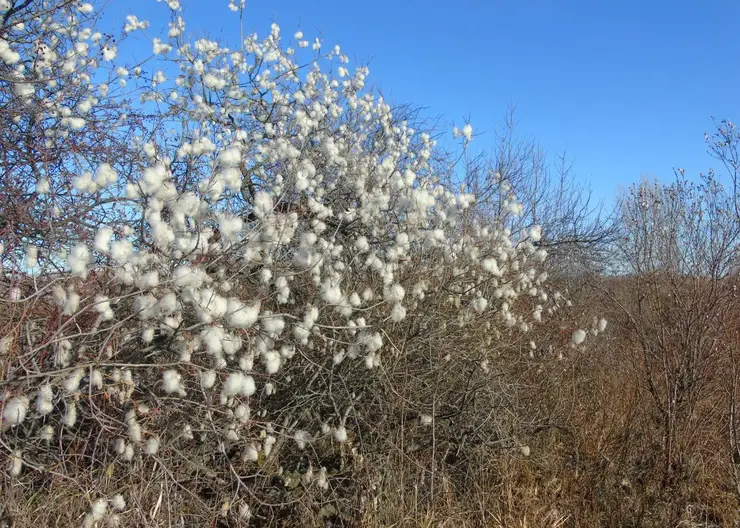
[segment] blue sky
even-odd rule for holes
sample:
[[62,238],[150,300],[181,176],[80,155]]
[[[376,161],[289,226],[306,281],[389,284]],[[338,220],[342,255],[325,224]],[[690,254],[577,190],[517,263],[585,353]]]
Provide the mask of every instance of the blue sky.
[[[327,45],[340,44],[355,62],[370,64],[370,80],[393,102],[411,102],[428,108],[428,115],[442,115],[449,128],[469,116],[476,132],[489,131],[475,139],[477,149],[489,146],[509,104],[516,104],[520,133],[535,137],[550,154],[566,150],[579,179],[590,182],[595,196],[610,203],[618,191],[644,175],[668,181],[675,166],[693,175],[717,165],[707,154],[702,135],[712,129],[711,117],[734,119],[740,115],[737,90],[740,77],[740,40],[737,36],[740,2],[727,0],[705,1],[572,1],[465,0],[459,1],[374,0],[370,1],[247,0],[244,18],[246,31],[264,35],[276,20],[287,36],[299,28],[309,37],[320,36]],[[238,34],[238,20],[228,8],[228,0],[182,0],[189,31],[234,42]],[[107,15],[120,20],[130,11],[155,23],[168,15],[166,7],[151,0],[112,0]]]

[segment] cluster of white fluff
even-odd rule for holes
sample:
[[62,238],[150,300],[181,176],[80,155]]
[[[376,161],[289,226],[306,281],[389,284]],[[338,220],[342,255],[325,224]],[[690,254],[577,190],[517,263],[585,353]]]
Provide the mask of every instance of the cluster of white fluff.
[[[607,324],[607,320],[604,318],[600,318],[594,317],[590,330],[591,334],[595,337],[606,330]],[[587,336],[587,331],[582,329],[578,329],[573,332],[571,340],[574,347],[582,344],[585,340]]]
[[[129,409],[106,426],[114,452],[124,461],[165,451],[170,443],[210,437],[215,445],[239,439],[246,446],[243,459],[251,464],[270,455],[280,434],[289,434],[302,449],[319,437],[351,443],[352,427],[341,413],[331,423],[275,424],[265,421],[260,400],[290,389],[291,364],[313,369],[312,357],[326,356],[332,366],[372,371],[381,367],[385,356],[399,353],[389,336],[395,326],[418,320],[442,290],[451,308],[433,331],[485,322],[492,333],[506,330],[526,333],[564,299],[548,295],[541,266],[548,254],[533,244],[542,236],[538,225],[526,233],[512,233],[505,222],[523,209],[504,182],[499,182],[503,217],[485,224],[469,219],[476,198],[441,185],[430,161],[436,146],[432,138],[395,119],[391,105],[365,88],[368,68],[354,68],[338,47],[301,69],[295,48],[283,45],[277,24],[262,41],[252,34],[232,50],[209,40],[186,41],[177,3],[173,2],[179,22],[166,41],[154,39],[154,52],[167,67],[150,83],[138,68],[115,64],[118,49],[80,31],[78,56],[70,64],[63,54],[48,69],[80,67],[96,45],[112,75],[125,81],[131,71],[142,92],[142,106],[154,102],[166,108],[165,119],[177,124],[176,138],[154,134],[145,142],[135,136],[132,144],[140,153],[140,169],[124,176],[105,161],[76,177],[72,185],[79,200],[109,195],[95,238],[81,241],[59,254],[42,254],[44,261],[64,265],[66,273],[48,289],[63,322],[54,333],[33,344],[36,351],[53,350],[53,356],[3,402],[3,428],[15,428],[29,420],[59,421],[67,430],[78,426],[87,406],[80,394],[105,395]],[[157,430],[139,398],[154,393],[166,409],[180,409],[183,422],[177,435]],[[44,117],[60,117],[60,135],[86,126],[79,109],[61,109],[51,101],[39,107]],[[86,116],[109,90],[88,78],[91,92],[82,110]],[[0,39],[0,59],[10,66],[27,61],[6,42]],[[109,514],[107,500],[94,502],[85,522],[96,523]],[[149,24],[130,14],[124,28],[127,33],[146,30]],[[27,268],[37,267],[40,252],[34,245],[26,250]],[[468,123],[454,134],[471,142],[474,129]],[[25,100],[33,91],[18,83],[15,96]],[[338,68],[338,79],[322,71],[324,61]],[[46,199],[49,182],[38,181],[35,191]],[[313,480],[325,488],[328,474],[321,468]],[[47,442],[58,432],[47,426],[38,429]],[[35,414],[23,390],[35,391]],[[299,49],[309,46],[302,33],[295,36]],[[208,412],[190,403],[206,397]],[[572,336],[576,346],[586,338],[581,330]],[[112,509],[123,510],[125,502],[114,497]],[[44,375],[45,369],[62,369],[63,375]],[[421,424],[431,425],[432,417],[424,415]],[[82,315],[91,322],[81,331]],[[183,179],[181,166],[192,171]]]

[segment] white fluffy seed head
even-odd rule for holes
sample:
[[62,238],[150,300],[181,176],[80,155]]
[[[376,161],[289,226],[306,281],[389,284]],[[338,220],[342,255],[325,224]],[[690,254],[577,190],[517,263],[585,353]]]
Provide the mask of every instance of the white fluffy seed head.
[[103,499],[99,499],[92,503],[91,510],[91,515],[94,521],[98,521],[102,520],[105,516],[108,508],[108,504],[107,500]]
[[216,380],[216,372],[213,370],[208,370],[200,373],[200,379],[201,385],[204,389],[208,389],[212,388],[215,384]]
[[126,502],[124,498],[121,494],[115,494],[110,500],[111,506],[113,510],[118,511],[123,511],[126,506]]
[[68,402],[63,420],[64,425],[69,428],[74,427],[77,420],[77,408],[76,404],[73,400],[72,402]]
[[163,389],[167,394],[184,392],[183,388],[181,383],[182,377],[178,371],[173,369],[164,371],[162,381],[163,385]]
[[154,437],[148,439],[145,445],[143,450],[145,454],[150,455],[155,455],[158,451],[160,447],[160,443],[158,438]]
[[2,415],[3,425],[13,427],[21,424],[25,420],[29,405],[29,400],[26,396],[22,395],[10,399],[5,402]]
[[334,438],[337,442],[343,443],[347,441],[348,437],[348,433],[345,426],[340,426],[335,429],[333,434]]
[[19,476],[22,470],[22,454],[20,450],[15,450],[11,455],[8,461],[8,470],[11,476],[15,477]]
[[586,332],[581,329],[577,329],[579,330],[574,331],[572,335],[572,342],[575,346],[579,345],[585,340],[586,336]]
[[43,416],[51,412],[53,408],[53,391],[51,385],[47,383],[38,389],[36,399],[36,411],[39,416]]

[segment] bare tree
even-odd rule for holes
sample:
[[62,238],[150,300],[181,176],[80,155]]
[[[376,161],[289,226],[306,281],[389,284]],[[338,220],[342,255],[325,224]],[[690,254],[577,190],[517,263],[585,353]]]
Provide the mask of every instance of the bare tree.
[[662,472],[664,485],[685,478],[702,439],[694,433],[717,407],[717,388],[732,341],[727,338],[734,322],[737,288],[733,275],[736,266],[740,227],[733,211],[734,194],[728,192],[711,176],[704,176],[700,183],[692,183],[677,172],[675,183],[665,186],[646,182],[632,187],[621,202],[622,234],[617,247],[631,285],[609,291],[610,298],[622,312],[624,328],[634,347],[636,368],[650,396],[656,422],[662,432]]
[[500,186],[511,188],[523,206],[522,214],[516,217],[510,225],[512,230],[525,232],[527,228],[536,225],[542,226],[542,239],[536,244],[550,253],[549,267],[563,276],[575,277],[587,271],[596,272],[604,271],[606,262],[605,253],[615,238],[615,214],[600,203],[595,203],[589,190],[574,173],[566,152],[551,160],[534,138],[518,135],[514,106],[507,110],[503,123],[496,130],[495,144],[491,152],[466,160],[464,187],[476,195],[479,214],[499,217],[506,214],[505,204],[498,199]]

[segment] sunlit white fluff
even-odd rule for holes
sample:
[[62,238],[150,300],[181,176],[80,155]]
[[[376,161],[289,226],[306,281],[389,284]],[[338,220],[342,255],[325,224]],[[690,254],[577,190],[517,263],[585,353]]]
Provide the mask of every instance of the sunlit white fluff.
[[87,277],[87,267],[91,259],[89,248],[85,245],[80,243],[74,246],[69,253],[67,257],[67,263],[72,274],[76,275],[84,279]]
[[51,385],[47,383],[48,384],[43,385],[38,389],[36,397],[36,411],[39,416],[45,416],[53,410],[53,391]]
[[176,370],[171,369],[164,372],[162,378],[163,390],[168,394],[177,393],[184,396],[185,392],[182,382],[182,375]]
[[2,416],[4,426],[5,425],[11,426],[16,426],[20,424],[25,420],[29,406],[29,401],[27,397],[23,395],[20,395],[12,398],[4,402],[4,406]]
[[22,470],[23,461],[22,454],[20,450],[15,450],[9,458],[8,463],[8,470],[9,474],[13,477],[19,476]]

